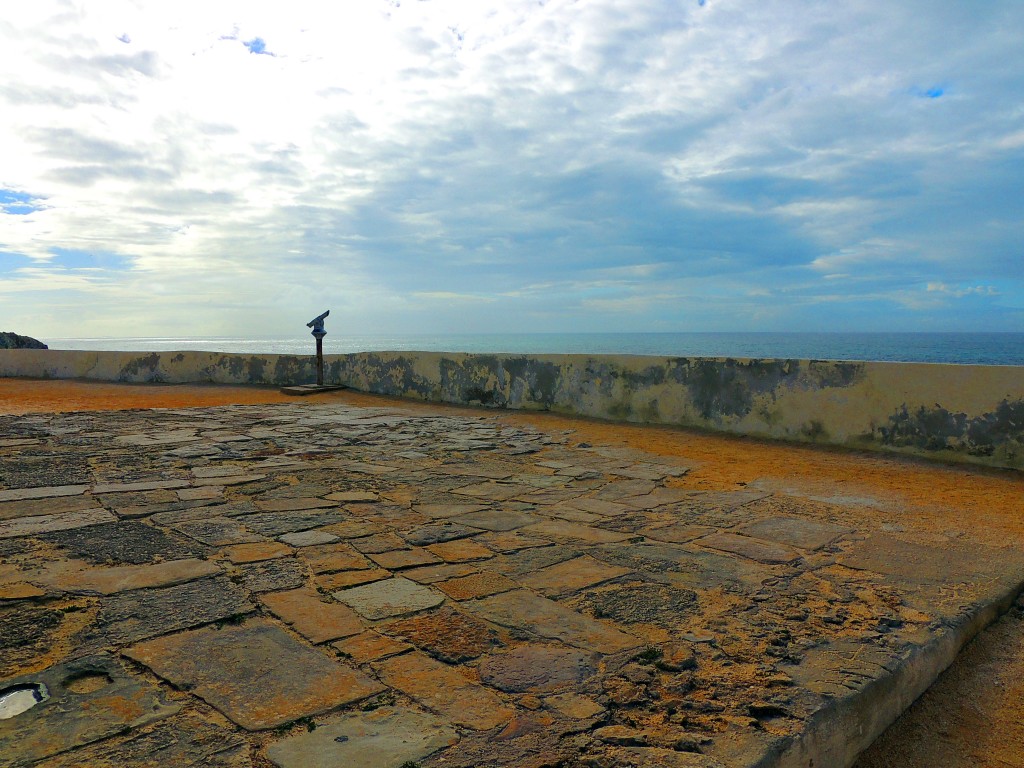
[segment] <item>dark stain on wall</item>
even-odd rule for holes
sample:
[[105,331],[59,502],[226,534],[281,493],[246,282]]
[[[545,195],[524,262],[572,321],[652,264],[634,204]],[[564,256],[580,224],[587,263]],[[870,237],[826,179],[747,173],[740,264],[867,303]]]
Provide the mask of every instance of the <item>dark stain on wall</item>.
[[931,409],[923,406],[913,411],[904,406],[890,417],[888,425],[877,428],[878,438],[882,444],[897,447],[912,447],[929,451],[950,450],[974,456],[991,456],[999,450],[1012,460],[1024,447],[1024,400],[1010,402],[1003,400],[995,410],[972,418],[963,413],[954,413],[936,403]]
[[151,382],[158,382],[164,380],[158,371],[161,357],[159,352],[154,352],[146,356],[135,358],[123,366],[118,377],[118,381],[130,381],[142,375],[144,381]]
[[796,376],[799,371],[799,362],[790,360],[727,360],[672,358],[668,373],[671,380],[688,388],[693,402],[702,418],[710,420],[718,420],[724,417],[743,417],[750,413],[756,396],[773,391],[785,380]]
[[278,357],[275,364],[271,383],[278,385],[312,383],[315,379],[315,372],[311,371],[311,367],[306,361],[295,356],[283,355]]
[[820,388],[842,388],[854,385],[863,380],[866,375],[866,369],[863,362],[826,361],[812,360],[808,362],[807,369],[808,374]]

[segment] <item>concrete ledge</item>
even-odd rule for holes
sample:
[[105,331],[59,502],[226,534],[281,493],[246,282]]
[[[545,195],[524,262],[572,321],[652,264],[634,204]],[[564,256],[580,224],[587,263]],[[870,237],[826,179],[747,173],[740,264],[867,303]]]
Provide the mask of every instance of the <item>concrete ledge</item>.
[[[614,420],[694,427],[737,434],[900,453],[1007,468],[1024,469],[1024,370],[1018,367],[792,360],[566,355],[494,355],[423,352],[371,352],[325,357],[325,382],[376,393],[431,401],[516,409],[542,410]],[[285,355],[255,355],[197,352],[96,352],[49,350],[0,350],[0,377],[79,378],[129,382],[295,385],[315,380],[314,358]]]

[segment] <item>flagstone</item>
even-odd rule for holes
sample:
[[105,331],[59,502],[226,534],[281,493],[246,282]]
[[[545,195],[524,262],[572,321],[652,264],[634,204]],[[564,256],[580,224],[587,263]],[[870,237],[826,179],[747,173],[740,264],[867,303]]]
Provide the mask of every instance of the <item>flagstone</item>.
[[300,497],[298,498],[264,499],[257,499],[255,503],[258,508],[265,512],[287,512],[337,507],[336,503],[330,500],[313,497]]
[[401,537],[410,544],[420,546],[439,543],[467,537],[480,533],[480,530],[452,523],[446,524],[435,524],[420,526],[411,530],[400,533]]
[[289,556],[294,552],[291,548],[281,543],[272,541],[261,541],[257,542],[239,544],[227,547],[223,550],[223,554],[234,564],[243,564]]
[[481,483],[466,486],[452,490],[451,493],[495,501],[502,501],[533,492],[535,489],[529,486],[507,484],[488,481]]
[[201,698],[247,731],[265,730],[367,698],[382,691],[382,686],[361,672],[308,647],[277,627],[262,620],[253,620],[243,625],[196,629],[144,642],[126,650],[124,655],[152,669],[159,676]]
[[102,568],[85,568],[75,567],[76,561],[65,560],[52,565],[46,570],[32,576],[33,581],[73,594],[94,594],[109,595],[132,590],[170,586],[220,573],[220,568],[212,561],[191,558],[146,565],[131,565]]
[[97,508],[46,515],[20,517],[8,521],[0,522],[0,539],[26,536],[55,531],[65,530],[113,522],[117,520],[116,516],[104,509]]
[[35,598],[45,596],[46,592],[38,587],[27,582],[14,582],[0,584],[0,601],[10,601]]
[[91,490],[94,495],[157,490],[171,490],[189,487],[189,482],[185,480],[167,479],[142,481],[127,483],[107,483],[94,485]]
[[627,574],[630,569],[605,563],[585,555],[580,557],[548,566],[532,573],[522,578],[522,585],[541,592],[548,596],[556,596],[568,594]]
[[90,487],[89,485],[63,485],[65,486],[39,487],[0,490],[0,502],[21,501],[59,497],[83,495]]
[[456,563],[486,559],[494,556],[494,552],[482,545],[470,539],[461,539],[463,540],[450,541],[432,545],[425,549],[447,562]]
[[158,635],[250,613],[255,609],[246,592],[225,577],[215,576],[168,587],[132,591],[115,594],[102,601],[95,625],[89,629],[83,638],[85,644],[117,644],[134,642]]
[[426,503],[424,504],[414,504],[413,509],[417,512],[427,517],[434,518],[449,518],[456,517],[487,509],[486,505],[476,504],[462,504],[450,503],[446,504],[438,503]]
[[318,587],[328,592],[345,589],[382,580],[391,577],[391,572],[378,568],[366,568],[368,569],[355,570],[333,573],[324,573],[316,576],[315,581]]
[[490,655],[481,661],[477,668],[482,682],[506,692],[515,693],[546,693],[578,684],[598,673],[598,655],[575,648],[532,644],[528,644],[503,652]]
[[438,565],[426,566],[402,572],[402,576],[422,584],[431,584],[462,576],[466,576],[477,572],[476,566],[466,563],[448,563]]
[[757,521],[737,529],[738,533],[764,540],[768,540],[806,550],[817,550],[829,545],[841,537],[852,532],[850,528],[834,524],[800,518],[775,517]]
[[373,665],[383,683],[399,690],[455,725],[477,730],[488,730],[507,723],[516,712],[507,706],[492,692],[467,678],[454,668],[416,652],[393,657]]
[[368,712],[351,713],[335,719],[318,723],[315,729],[274,743],[268,749],[267,756],[277,768],[337,768],[342,765],[363,768],[393,768],[410,765],[459,740],[455,729],[432,715],[406,708],[397,709],[388,707]]
[[321,643],[360,633],[364,629],[357,615],[348,607],[323,596],[315,590],[306,587],[288,591],[263,594],[259,599],[273,614],[293,627],[294,630],[314,643]]
[[318,574],[342,571],[367,569],[371,567],[370,562],[346,543],[340,543],[331,545],[319,545],[301,548],[298,552],[299,557],[309,565],[313,573]]
[[97,508],[101,506],[94,497],[83,495],[72,495],[70,496],[26,499],[18,501],[11,501],[0,503],[0,521],[23,517],[32,517],[59,513],[80,511]]
[[630,534],[618,533],[587,525],[557,520],[547,520],[525,527],[523,533],[540,536],[558,541],[569,541],[590,544],[600,544],[620,542],[630,538]]
[[716,529],[710,526],[677,524],[670,524],[651,528],[644,528],[637,532],[649,539],[669,543],[685,543],[694,539],[713,533]]
[[714,534],[695,540],[696,544],[728,553],[740,555],[749,559],[768,564],[779,563],[790,563],[803,556],[800,552],[791,547],[774,542],[770,542],[726,532]]
[[343,591],[332,593],[335,599],[350,606],[366,619],[375,620],[412,613],[430,608],[440,604],[445,600],[443,595],[429,588],[400,577],[394,578],[354,587]]
[[508,531],[536,523],[543,519],[534,515],[512,510],[485,509],[451,518],[454,523],[489,531]]
[[426,549],[417,547],[403,550],[397,550],[367,555],[371,560],[381,567],[391,570],[399,570],[440,563],[441,559]]
[[373,492],[359,491],[342,491],[329,494],[323,498],[340,503],[374,503],[379,501],[379,497],[377,493]]
[[46,691],[46,698],[14,717],[0,718],[0,754],[5,765],[26,766],[54,755],[107,738],[131,728],[138,728],[168,717],[179,711],[180,704],[166,702],[159,688],[128,674],[117,660],[106,654],[98,654],[63,663],[35,673],[0,682],[0,689],[28,686]]
[[572,646],[604,653],[611,653],[639,646],[642,642],[637,638],[566,608],[553,601],[524,590],[515,590],[463,604],[472,612],[499,625],[520,629],[541,637],[558,640]]
[[436,584],[437,588],[453,599],[461,601],[483,597],[515,589],[519,587],[517,583],[499,573],[489,572],[482,572],[443,581]]
[[355,663],[360,664],[379,660],[400,654],[413,649],[411,644],[399,641],[374,631],[370,630],[330,644],[331,647],[346,657],[350,657]]
[[253,532],[235,518],[217,516],[202,519],[179,521],[168,525],[181,533],[207,545],[220,547],[228,545],[266,542],[265,538]]
[[282,542],[288,544],[294,547],[303,547],[333,543],[339,540],[338,536],[323,530],[308,530],[304,531],[296,532],[281,535],[277,538]]

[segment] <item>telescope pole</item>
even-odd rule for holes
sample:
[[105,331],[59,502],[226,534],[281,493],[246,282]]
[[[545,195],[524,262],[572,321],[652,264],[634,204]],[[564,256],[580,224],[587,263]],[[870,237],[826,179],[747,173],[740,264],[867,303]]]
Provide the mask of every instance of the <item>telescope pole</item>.
[[322,336],[318,335],[316,337],[317,376],[317,386],[323,386],[324,380],[323,354],[322,343]]

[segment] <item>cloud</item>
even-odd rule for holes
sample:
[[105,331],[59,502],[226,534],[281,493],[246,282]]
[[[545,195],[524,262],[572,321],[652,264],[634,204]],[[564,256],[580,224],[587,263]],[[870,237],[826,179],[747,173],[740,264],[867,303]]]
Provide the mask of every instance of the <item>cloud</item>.
[[[627,315],[634,329],[928,328],[962,321],[941,309],[952,301],[975,302],[965,325],[1023,329],[1024,146],[1013,94],[1024,89],[1024,55],[1006,31],[1024,24],[1024,8],[1006,0],[979,10],[914,1],[884,6],[859,0],[837,7],[776,1],[741,8],[722,2],[470,2],[310,4],[110,2],[99,4],[15,4],[0,22],[0,190],[0,211],[0,259],[60,275],[58,291],[35,274],[0,270],[0,282],[19,285],[4,310],[28,318],[33,300],[55,300],[54,327],[119,328],[132,313],[138,333],[286,333],[324,305],[353,332],[465,329],[467,306],[479,330],[612,330]],[[91,276],[53,262],[58,252],[112,254]],[[991,285],[994,293],[954,293]]]

